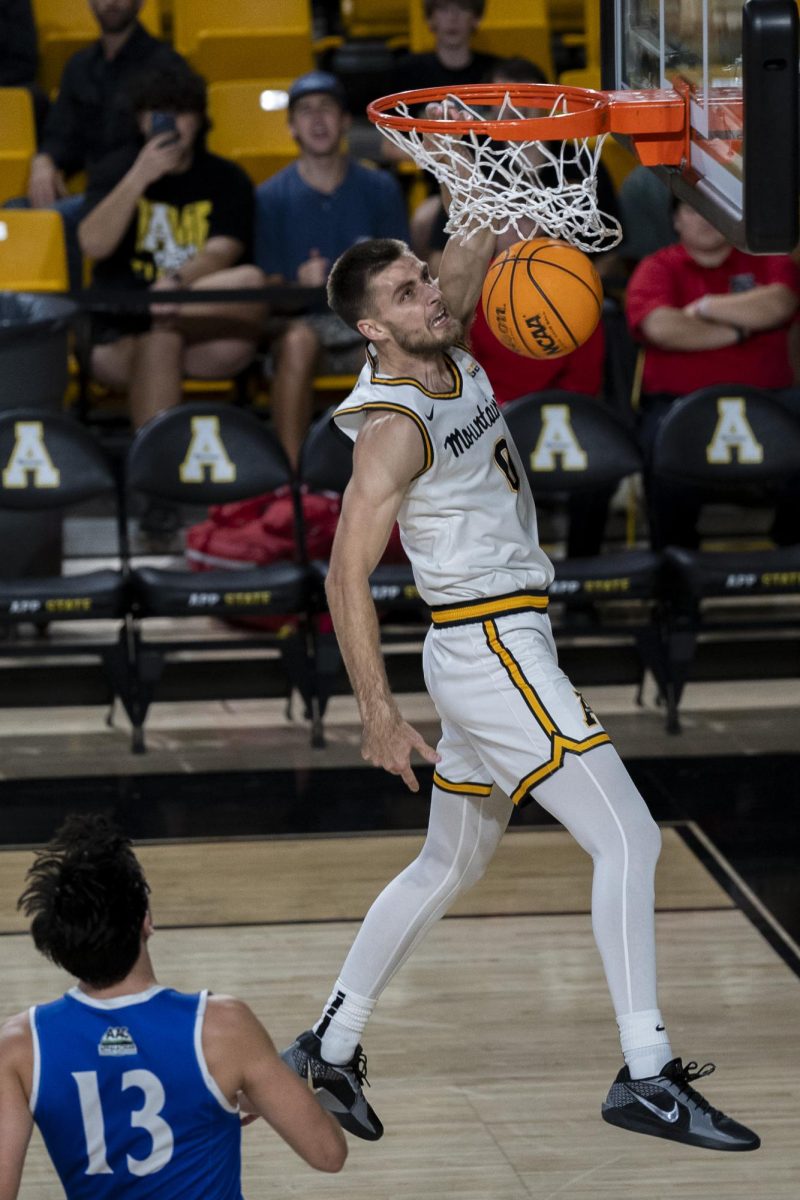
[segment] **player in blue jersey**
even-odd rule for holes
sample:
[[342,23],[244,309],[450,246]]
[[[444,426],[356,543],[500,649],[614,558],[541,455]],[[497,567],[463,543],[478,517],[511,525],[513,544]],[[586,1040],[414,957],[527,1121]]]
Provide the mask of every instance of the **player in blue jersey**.
[[152,928],[146,879],[127,839],[102,817],[72,816],[35,860],[19,905],[32,919],[31,933],[39,951],[79,980],[61,999],[15,1015],[0,1028],[0,1200],[16,1199],[33,1122],[37,1124],[69,1200],[241,1200],[240,1125],[259,1115],[311,1166],[330,1173],[341,1169],[347,1153],[343,1132],[305,1084],[282,1063],[268,1034],[247,1005],[231,996],[181,993],[157,984],[148,950]]

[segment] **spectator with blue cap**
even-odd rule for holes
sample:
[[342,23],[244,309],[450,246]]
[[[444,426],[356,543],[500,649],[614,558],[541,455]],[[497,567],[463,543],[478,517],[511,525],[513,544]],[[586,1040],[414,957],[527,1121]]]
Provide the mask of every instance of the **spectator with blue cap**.
[[[288,93],[288,124],[300,152],[297,160],[258,187],[256,194],[256,262],[272,279],[307,287],[324,287],[331,266],[342,253],[357,241],[377,237],[408,239],[408,223],[402,193],[395,179],[382,169],[354,160],[343,146],[350,123],[343,84],[331,73],[314,70],[293,81]],[[364,340],[330,311],[270,322],[271,354],[269,361],[271,409],[275,430],[294,464],[313,415],[313,380],[316,373],[351,373],[359,371],[364,361]]]

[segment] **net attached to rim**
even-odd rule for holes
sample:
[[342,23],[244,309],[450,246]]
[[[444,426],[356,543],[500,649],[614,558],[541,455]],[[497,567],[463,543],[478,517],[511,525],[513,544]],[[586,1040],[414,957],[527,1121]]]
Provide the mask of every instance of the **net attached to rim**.
[[[602,92],[540,84],[492,85],[466,85],[455,92],[440,87],[391,95],[370,104],[366,114],[386,138],[449,191],[450,201],[446,232],[467,240],[480,229],[489,228],[498,236],[512,228],[521,240],[548,235],[593,253],[610,250],[622,240],[620,222],[598,209],[597,170],[607,130],[607,100]],[[424,106],[438,104],[433,113]]]

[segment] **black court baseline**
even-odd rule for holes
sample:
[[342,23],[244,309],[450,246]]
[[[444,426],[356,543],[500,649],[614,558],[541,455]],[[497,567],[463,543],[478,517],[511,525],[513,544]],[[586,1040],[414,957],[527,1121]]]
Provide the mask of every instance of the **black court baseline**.
[[[340,837],[374,833],[387,835],[417,832],[426,828],[431,767],[416,767],[421,793],[409,793],[400,780],[368,767],[291,770],[132,775],[0,780],[0,846],[10,849],[28,848],[45,843],[67,811],[102,811],[112,815],[137,842],[167,842]],[[660,825],[673,828],[796,976],[800,977],[800,875],[796,866],[800,852],[800,828],[796,819],[796,786],[800,754],[625,759],[626,765]],[[517,828],[557,828],[557,823],[535,803],[513,813],[510,834]]]

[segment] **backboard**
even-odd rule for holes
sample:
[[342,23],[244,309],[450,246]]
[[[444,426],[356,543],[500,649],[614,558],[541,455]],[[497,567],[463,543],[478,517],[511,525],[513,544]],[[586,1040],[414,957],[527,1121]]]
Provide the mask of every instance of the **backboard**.
[[794,0],[672,0],[602,0],[602,89],[609,90],[674,88],[688,96],[690,131],[688,155],[680,167],[655,167],[679,198],[688,201],[739,247],[758,254],[792,251],[800,238],[798,214],[798,9]]

